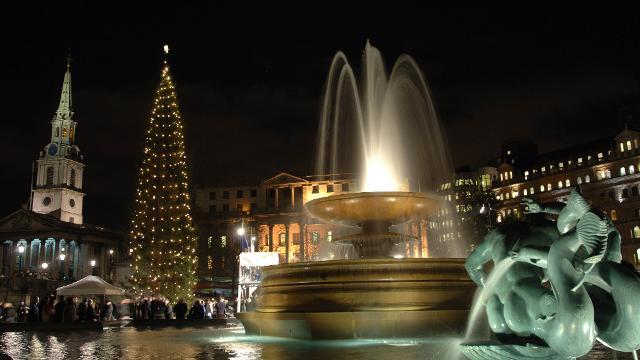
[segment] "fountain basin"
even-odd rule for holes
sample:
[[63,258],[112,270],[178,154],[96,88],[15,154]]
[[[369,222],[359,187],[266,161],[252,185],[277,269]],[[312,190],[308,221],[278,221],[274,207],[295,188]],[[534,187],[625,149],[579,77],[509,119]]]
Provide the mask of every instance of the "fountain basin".
[[301,263],[272,266],[263,269],[263,280],[258,290],[256,311],[237,314],[247,333],[308,339],[322,339],[445,336],[463,333],[475,286],[468,277],[464,267],[464,259],[411,259],[371,259]]

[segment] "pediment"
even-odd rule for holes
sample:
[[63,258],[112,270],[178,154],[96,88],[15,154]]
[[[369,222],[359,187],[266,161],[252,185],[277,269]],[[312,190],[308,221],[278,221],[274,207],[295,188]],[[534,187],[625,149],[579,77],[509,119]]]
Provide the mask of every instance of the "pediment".
[[46,215],[37,214],[27,210],[21,209],[0,220],[0,232],[25,231],[23,230],[36,231],[44,231],[56,229],[55,220],[45,218]]
[[287,173],[283,172],[269,179],[264,182],[265,185],[272,185],[287,184],[294,183],[309,182],[306,180]]

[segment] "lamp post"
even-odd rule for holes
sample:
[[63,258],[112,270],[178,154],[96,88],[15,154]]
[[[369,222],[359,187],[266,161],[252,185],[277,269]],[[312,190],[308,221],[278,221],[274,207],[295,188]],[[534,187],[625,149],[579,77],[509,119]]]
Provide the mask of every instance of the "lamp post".
[[91,259],[90,264],[92,268],[92,270],[91,274],[94,275],[95,275],[95,270],[96,260],[92,260]]
[[59,257],[60,261],[60,279],[63,281],[67,280],[66,279],[66,277],[64,269],[64,261],[66,257],[66,254],[64,253],[60,253]]
[[113,257],[114,251],[113,249],[109,249],[109,276],[108,276],[110,280],[113,280]]
[[243,223],[241,227],[237,229],[237,233],[240,238],[241,242],[241,250],[246,244],[247,246],[246,235],[245,237],[246,232],[244,226],[244,224]]
[[21,244],[20,244],[17,249],[18,249],[19,257],[19,274],[23,273],[22,272],[22,260],[23,254],[25,250],[25,247]]
[[41,274],[41,278],[44,279],[44,276],[47,269],[49,265],[47,265],[49,264],[45,262],[41,264],[42,270]]

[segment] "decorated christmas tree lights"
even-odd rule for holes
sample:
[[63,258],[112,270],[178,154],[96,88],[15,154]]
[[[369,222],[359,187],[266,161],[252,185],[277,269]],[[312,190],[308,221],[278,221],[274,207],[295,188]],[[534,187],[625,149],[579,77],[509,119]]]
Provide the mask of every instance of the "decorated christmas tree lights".
[[132,261],[131,291],[138,296],[164,296],[174,303],[181,298],[188,301],[192,297],[195,284],[196,248],[196,232],[192,223],[190,203],[188,170],[182,122],[175,87],[166,57],[169,48],[165,45],[165,57],[159,85],[156,91],[144,145],[143,158],[138,177],[137,189],[130,228],[130,254]]

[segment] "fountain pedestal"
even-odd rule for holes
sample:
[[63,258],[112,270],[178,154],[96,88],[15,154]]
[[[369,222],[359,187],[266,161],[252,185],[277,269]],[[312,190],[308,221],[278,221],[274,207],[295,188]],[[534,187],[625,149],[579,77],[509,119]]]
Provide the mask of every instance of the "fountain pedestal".
[[263,268],[261,285],[258,289],[256,311],[237,314],[247,333],[310,339],[411,337],[458,335],[463,332],[475,287],[466,272],[463,259],[416,258],[394,259],[389,251],[399,240],[402,235],[388,232],[388,227],[418,217],[426,217],[440,207],[441,201],[438,197],[423,193],[389,192],[385,193],[352,193],[327,197],[309,202],[306,206],[312,216],[332,223],[361,226],[364,232],[337,240],[354,244],[359,253],[360,259],[285,264]]

